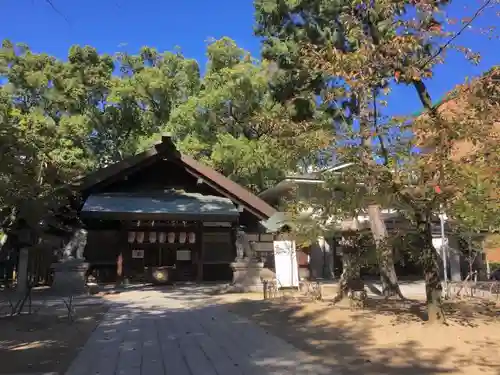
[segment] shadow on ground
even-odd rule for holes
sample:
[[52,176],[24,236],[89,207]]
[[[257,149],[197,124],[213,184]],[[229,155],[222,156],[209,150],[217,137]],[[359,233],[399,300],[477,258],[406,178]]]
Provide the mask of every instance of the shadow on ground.
[[[210,303],[222,303],[229,311],[253,321],[268,332],[285,340],[306,353],[311,360],[328,366],[333,373],[344,374],[399,374],[403,371],[409,374],[430,374],[459,373],[463,363],[473,364],[482,373],[500,373],[500,367],[494,358],[492,362],[489,357],[497,358],[495,351],[499,349],[499,343],[484,338],[470,337],[474,345],[473,353],[464,354],[456,350],[458,345],[464,338],[453,337],[458,329],[460,333],[466,335],[467,329],[478,326],[498,325],[499,309],[490,303],[483,301],[445,303],[449,326],[437,331],[423,323],[426,319],[425,304],[417,300],[408,300],[404,301],[369,298],[366,310],[350,315],[350,321],[325,322],[322,317],[333,309],[350,309],[323,303],[316,304],[317,308],[304,312],[300,303],[289,303],[285,300],[271,301],[264,301],[255,294],[251,300],[233,300],[215,296],[211,287],[198,287],[194,289],[177,288],[166,293],[172,298],[187,299],[196,305],[207,303],[204,299],[207,294],[211,294]],[[378,345],[375,335],[380,331],[380,320],[374,317],[385,317],[390,329],[393,328],[403,339],[391,344],[390,339],[383,347]],[[425,345],[411,338],[405,340],[405,328],[411,326],[414,331],[422,330],[430,337],[449,336],[436,347]]]
[[[476,327],[480,324],[484,325],[495,324],[499,323],[496,319],[500,317],[500,310],[494,301],[483,300],[479,299],[472,300],[467,300],[443,301],[443,307],[447,324],[458,325],[466,327]],[[371,297],[366,302],[365,311],[371,313],[392,317],[395,323],[402,324],[412,322],[426,322],[428,319],[426,303],[421,300],[416,300],[408,299],[404,300],[396,299],[386,299],[382,297]]]
[[[447,327],[437,330],[423,323],[424,307],[420,301],[406,301],[406,305],[387,302],[370,300],[366,310],[348,315],[351,320],[326,321],[323,317],[333,309],[343,309],[326,304],[317,304],[313,310],[304,309],[302,304],[273,301],[251,301],[247,300],[227,304],[227,308],[234,313],[251,319],[269,332],[284,339],[311,356],[318,356],[340,374],[413,374],[418,375],[452,373],[461,373],[460,367],[464,364],[477,366],[479,373],[500,373],[500,368],[495,354],[500,348],[499,343],[483,338],[479,340],[471,338],[475,345],[474,352],[465,355],[456,351],[457,345],[466,337],[453,337],[455,331],[445,331]],[[378,344],[380,337],[376,340],[375,333],[384,331],[379,329],[380,319],[375,318],[377,314],[390,316],[392,328],[395,334],[405,336],[405,329],[411,322],[414,329],[425,330],[424,335],[436,336],[451,334],[445,344],[434,347],[424,347],[414,339],[399,340],[391,345],[389,337],[383,347]],[[469,310],[450,304],[447,308],[450,321],[461,326],[472,327],[480,318],[485,317],[484,324],[498,324],[498,309],[469,306]],[[460,310],[460,314],[453,314],[451,309]]]
[[[322,310],[304,314],[298,306],[286,304],[279,304],[268,302],[242,301],[230,304],[226,307],[233,313],[247,317],[256,322],[270,333],[282,338],[306,353],[329,365],[333,373],[344,374],[384,374],[389,375],[412,374],[424,375],[453,373],[454,369],[443,365],[443,359],[454,351],[452,347],[441,348],[423,360],[422,350],[416,342],[408,341],[401,346],[373,350],[371,333],[374,323],[359,314],[355,325],[338,322],[335,326],[321,321]],[[400,358],[402,363],[394,365],[394,358]]]
[[[452,373],[453,369],[442,366],[441,359],[452,352],[453,348],[444,348],[432,354],[432,359],[422,360],[422,349],[414,342],[408,342],[404,345],[370,352],[366,349],[371,340],[369,322],[359,322],[356,328],[340,324],[335,327],[320,324],[310,325],[313,316],[297,317],[293,308],[280,307],[280,313],[276,314],[277,310],[257,301],[242,301],[223,306],[213,305],[192,306],[188,309],[176,308],[162,309],[160,299],[145,297],[140,304],[134,296],[134,303],[123,307],[115,307],[109,319],[105,321],[93,335],[92,343],[78,359],[75,367],[87,366],[88,373],[111,373],[135,369],[142,374],[161,374],[170,371],[174,374],[204,374],[208,375],[227,374],[266,374],[379,374],[392,375],[405,373],[422,375]],[[181,290],[163,290],[169,298],[174,293],[180,298]],[[397,365],[393,364],[393,357],[404,358],[404,363]],[[258,325],[253,324],[246,318],[249,314]],[[89,362],[89,358],[100,359]],[[284,339],[286,343],[276,337]]]
[[4,316],[0,318],[0,374],[26,374],[35,372],[48,373],[63,373],[99,323],[103,318],[109,307],[97,304],[76,307],[76,317],[74,322],[68,321],[67,310],[63,305],[47,307],[34,306],[31,314],[24,313],[17,316]]
[[[371,300],[366,310],[352,315],[350,321],[340,320],[333,323],[324,320],[324,314],[333,308],[330,304],[318,303],[313,310],[304,310],[300,304],[281,301],[247,300],[228,300],[214,295],[214,286],[155,287],[144,286],[102,297],[112,303],[112,308],[95,330],[99,314],[89,313],[85,319],[85,306],[75,307],[81,323],[89,321],[86,331],[61,319],[24,326],[28,333],[18,332],[13,331],[12,340],[2,338],[0,356],[2,364],[12,361],[23,364],[10,373],[20,372],[51,371],[62,374],[76,352],[90,334],[90,339],[66,374],[71,375],[130,373],[142,374],[211,375],[237,375],[241,374],[264,375],[280,374],[349,375],[394,375],[407,374],[424,375],[460,373],[460,366],[480,362],[489,348],[499,343],[483,342],[483,352],[458,357],[460,361],[451,361],[457,354],[453,339],[449,339],[449,345],[431,348],[423,347],[419,342],[410,339],[381,346],[376,345],[377,337],[373,337],[379,323],[374,315],[401,316],[402,322],[394,321],[394,329],[405,335],[403,322],[421,323],[422,306],[417,300],[414,307],[380,302]],[[482,373],[500,373],[500,369],[483,365]],[[44,337],[28,336],[32,329],[39,332],[48,332]],[[49,352],[45,348],[56,348],[63,353],[58,357],[55,349]],[[109,307],[95,304],[94,309],[101,308],[103,312]],[[70,336],[80,345],[68,344]],[[0,322],[5,327],[12,322],[7,319]],[[477,312],[471,311],[471,322]],[[7,373],[3,365],[0,373]],[[57,336],[53,327],[59,327]],[[26,319],[22,316],[13,319]]]

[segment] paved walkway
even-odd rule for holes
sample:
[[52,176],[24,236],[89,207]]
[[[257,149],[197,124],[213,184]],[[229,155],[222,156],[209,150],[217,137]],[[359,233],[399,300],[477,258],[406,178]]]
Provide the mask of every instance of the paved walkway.
[[128,293],[116,302],[68,370],[66,375],[160,375],[164,374],[171,375],[282,375],[295,374],[334,375],[328,368],[284,341],[269,334],[257,325],[228,312],[222,306],[201,304],[200,294],[194,297],[188,289],[164,291],[154,289]]

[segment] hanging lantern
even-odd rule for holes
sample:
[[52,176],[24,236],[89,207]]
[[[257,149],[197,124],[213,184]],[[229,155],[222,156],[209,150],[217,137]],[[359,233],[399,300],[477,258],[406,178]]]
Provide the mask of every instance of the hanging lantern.
[[175,233],[173,232],[169,232],[167,237],[168,239],[168,243],[174,243],[175,239]]
[[149,235],[149,242],[151,243],[155,243],[157,239],[157,233],[155,232],[150,232]]
[[144,232],[138,232],[137,231],[136,236],[137,243],[143,243],[144,239]]
[[128,232],[128,243],[133,243],[135,241],[136,237],[136,232],[135,232],[131,231],[133,232]]
[[191,244],[195,243],[196,239],[196,236],[194,232],[190,232],[189,234],[188,232],[188,242]]
[[159,243],[163,243],[162,244],[166,242],[166,238],[167,236],[165,232],[160,232],[158,235],[158,239]]
[[186,232],[180,232],[179,235],[179,242],[183,244],[186,242]]

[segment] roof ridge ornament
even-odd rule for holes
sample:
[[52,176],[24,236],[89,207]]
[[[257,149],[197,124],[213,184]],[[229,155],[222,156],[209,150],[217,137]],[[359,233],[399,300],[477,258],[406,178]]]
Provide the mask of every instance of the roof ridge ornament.
[[168,132],[166,132],[161,134],[161,139],[153,143],[155,147],[162,146],[166,146],[175,148],[175,144],[173,140],[173,136],[172,133]]
[[161,139],[162,143],[166,144],[169,143],[173,143],[173,137],[171,132],[164,132],[166,133],[162,133]]

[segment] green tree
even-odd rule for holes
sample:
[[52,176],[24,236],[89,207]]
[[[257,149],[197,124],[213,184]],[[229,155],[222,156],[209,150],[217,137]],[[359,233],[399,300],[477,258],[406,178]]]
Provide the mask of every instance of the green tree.
[[[325,114],[329,114],[338,134],[349,133],[354,119],[363,129],[360,135],[364,149],[357,148],[357,158],[371,159],[371,138],[367,136],[371,121],[369,109],[369,98],[373,91],[386,86],[387,71],[371,72],[369,79],[363,75],[361,79],[348,79],[362,66],[367,39],[372,45],[380,43],[380,38],[391,36],[390,15],[403,10],[401,5],[375,3],[373,8],[361,2],[335,1],[277,1],[264,0],[255,2],[258,22],[257,34],[265,38],[262,51],[263,57],[276,62],[280,68],[273,81],[277,99],[283,101],[290,101],[295,94],[304,97],[321,97],[322,103],[321,107]],[[380,258],[380,271],[384,294],[388,296],[400,293],[392,257],[392,250],[387,245],[387,233],[378,205],[372,203],[369,212],[371,221],[373,232]],[[340,69],[332,75],[332,70],[313,64],[314,58],[304,59],[305,50],[314,53],[327,48],[342,58],[342,64],[334,67]],[[339,154],[331,144],[330,153]],[[384,4],[389,8],[382,11]],[[368,191],[374,190],[369,186]],[[302,112],[307,116],[307,111]]]
[[[185,58],[179,53],[159,53],[153,49],[144,47],[138,55],[119,54],[115,56],[100,54],[92,47],[74,46],[70,48],[67,61],[62,61],[48,55],[33,53],[27,46],[4,41],[0,53],[0,97],[1,129],[2,165],[0,171],[0,205],[7,213],[18,210],[21,205],[31,207],[24,211],[35,217],[46,209],[47,202],[59,196],[60,188],[78,176],[91,170],[121,159],[136,152],[140,146],[141,137],[150,137],[168,122],[172,109],[199,89],[199,70],[196,62]],[[45,204],[35,211],[36,202]]]
[[2,156],[2,165],[1,172],[3,183],[1,194],[2,207],[19,207],[20,203],[50,196],[54,189],[91,167],[93,163],[86,139],[88,132],[85,121],[81,121],[82,99],[77,96],[82,94],[73,75],[67,66],[53,58],[44,54],[34,54],[25,46],[4,41],[0,54],[0,74],[5,82],[0,88],[0,103],[2,114],[2,146],[6,151]]
[[500,92],[495,83],[500,75],[500,67],[496,66],[482,76],[460,86],[451,94],[451,98],[440,106],[438,110],[441,116],[458,122],[459,127],[455,130],[459,131],[460,126],[472,128],[467,131],[468,135],[462,135],[460,139],[454,139],[450,158],[457,170],[452,174],[454,185],[444,190],[449,190],[446,207],[447,214],[453,222],[456,231],[468,248],[466,257],[469,264],[469,274],[473,271],[472,266],[476,257],[483,252],[483,240],[486,240],[486,247],[492,245],[491,240],[500,230],[500,180],[498,174],[499,159],[498,154],[498,131],[500,127],[500,107],[494,104],[500,100]]
[[[454,47],[465,51],[472,60],[477,58],[474,54],[454,44],[452,38],[442,45],[450,36],[437,20],[442,18],[442,8],[448,1],[318,1],[277,1],[263,0],[256,2],[259,24],[258,32],[265,38],[263,53],[267,54],[292,76],[305,70],[326,78],[327,88],[319,92],[323,101],[331,107],[343,109],[343,120],[336,122],[338,142],[334,145],[336,154],[347,161],[356,161],[361,167],[349,170],[355,181],[364,181],[365,204],[385,205],[391,203],[400,207],[414,223],[419,236],[425,275],[430,321],[436,321],[443,317],[440,307],[440,284],[436,251],[432,245],[431,227],[433,216],[440,206],[452,201],[449,194],[438,194],[435,189],[436,185],[453,184],[459,180],[466,186],[460,171],[461,165],[451,159],[453,146],[459,139],[470,139],[485,133],[490,124],[483,126],[478,118],[463,122],[454,132],[449,119],[443,119],[432,105],[423,80],[431,76],[433,65],[442,61],[443,49]],[[413,84],[429,116],[413,121],[402,119],[383,120],[380,110],[386,103],[380,97],[389,91],[393,76],[396,83]],[[380,250],[382,267],[393,264],[384,245]],[[414,154],[415,146],[423,146],[419,139],[431,140],[424,153]],[[299,70],[281,62],[299,59]],[[494,102],[486,100],[481,103],[491,108]],[[291,78],[287,83],[293,87],[295,83]],[[304,88],[299,86],[296,90],[300,93]],[[453,198],[461,195],[455,191]]]
[[269,63],[256,61],[249,53],[241,49],[229,38],[210,41],[207,50],[208,61],[206,73],[199,85],[200,90],[175,108],[168,123],[164,128],[173,133],[183,151],[210,165],[227,176],[255,192],[259,192],[272,186],[289,172],[297,169],[297,163],[313,150],[325,145],[331,137],[327,128],[327,123],[318,118],[299,129],[295,126],[290,126],[296,115],[293,108],[275,102],[269,88]]
[[94,141],[94,154],[103,156],[99,160],[109,163],[135,153],[146,144],[153,135],[157,134],[166,126],[174,109],[199,91],[200,79],[199,67],[195,60],[185,58],[179,51],[161,53],[152,48],[143,47],[138,55],[133,55],[121,53],[116,56],[116,65],[120,72],[117,76],[112,77],[105,105],[102,110],[97,109],[99,121],[95,125],[95,131],[98,135]]

